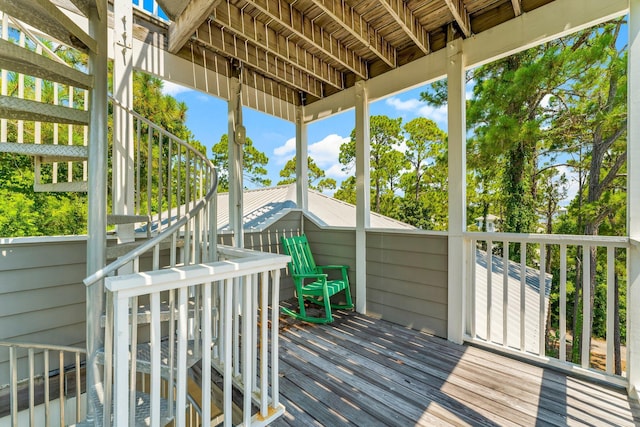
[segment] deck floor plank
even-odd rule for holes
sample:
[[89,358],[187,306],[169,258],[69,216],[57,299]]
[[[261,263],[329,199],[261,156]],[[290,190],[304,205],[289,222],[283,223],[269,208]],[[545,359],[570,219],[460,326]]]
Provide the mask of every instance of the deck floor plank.
[[375,426],[380,425],[489,425],[596,425],[629,426],[640,425],[640,405],[629,400],[625,391],[567,375],[559,371],[530,364],[473,346],[457,345],[425,333],[351,312],[337,311],[334,316],[337,321],[327,325],[309,324],[286,317],[282,317],[280,338],[281,376],[281,397],[284,405],[290,404],[287,414],[275,422],[274,426],[341,425]]

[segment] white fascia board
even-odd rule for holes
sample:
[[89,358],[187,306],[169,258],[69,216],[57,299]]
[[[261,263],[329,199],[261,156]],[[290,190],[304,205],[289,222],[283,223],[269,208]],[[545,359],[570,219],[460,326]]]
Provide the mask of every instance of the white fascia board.
[[[594,25],[627,13],[629,6],[628,0],[557,0],[464,40],[462,49],[465,54],[465,67],[469,69],[485,64]],[[370,102],[446,77],[446,49],[442,49],[367,81]],[[353,87],[313,103],[305,107],[305,122],[310,123],[355,108],[355,91]]]

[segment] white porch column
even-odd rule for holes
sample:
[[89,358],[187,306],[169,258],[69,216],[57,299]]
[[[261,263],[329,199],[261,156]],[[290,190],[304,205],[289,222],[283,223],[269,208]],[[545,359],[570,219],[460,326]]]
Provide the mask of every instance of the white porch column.
[[[133,55],[132,46],[133,34],[132,30],[133,22],[132,2],[128,0],[115,0],[114,5],[114,19],[113,38],[114,42],[113,79],[113,98],[121,104],[123,108],[113,107],[113,172],[112,176],[113,186],[113,213],[119,215],[134,215],[135,206],[134,159],[133,128],[133,117],[124,110],[133,107]],[[134,224],[118,224],[117,229],[118,243],[125,243],[134,241]]]
[[370,227],[370,122],[367,85],[365,81],[357,81],[355,87],[356,157],[356,273],[356,311],[360,313],[366,313],[366,229]]
[[627,225],[628,233],[632,243],[627,256],[628,275],[627,306],[627,375],[629,382],[628,393],[636,399],[640,398],[640,262],[640,136],[640,0],[630,0],[629,25],[628,82],[628,143],[627,176]]
[[447,44],[448,118],[448,212],[449,220],[448,259],[448,339],[456,343],[462,343],[464,331],[464,316],[465,258],[464,242],[462,234],[466,229],[466,124],[465,91],[465,76],[464,61],[462,49],[462,39],[457,39]]
[[298,207],[304,211],[308,211],[308,146],[307,125],[304,121],[304,106],[301,105],[296,108],[296,203]]
[[241,84],[238,77],[232,77],[230,80],[230,98],[228,104],[228,140],[229,168],[228,172],[229,182],[229,223],[234,235],[235,246],[240,248],[244,247],[243,228],[242,217],[243,219],[243,146],[246,136],[242,120]]

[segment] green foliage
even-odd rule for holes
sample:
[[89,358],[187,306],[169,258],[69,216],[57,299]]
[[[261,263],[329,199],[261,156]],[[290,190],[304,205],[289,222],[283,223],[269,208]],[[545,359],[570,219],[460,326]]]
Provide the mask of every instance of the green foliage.
[[[337,183],[333,178],[327,178],[324,171],[317,165],[313,159],[309,155],[308,160],[308,172],[309,188],[322,192],[325,190],[335,190]],[[292,159],[288,160],[283,168],[280,172],[280,177],[285,178],[278,182],[278,185],[284,185],[296,182],[296,159],[294,156]]]
[[[257,149],[250,138],[246,137],[246,141],[243,147],[243,173],[246,179],[259,186],[267,187],[271,185],[271,180],[267,178],[267,171],[266,166],[269,160],[265,153]],[[223,134],[218,142],[212,148],[212,152],[213,156],[212,161],[218,170],[219,178],[219,183],[218,188],[220,192],[228,191],[229,187],[229,181],[228,172],[229,168],[228,145],[228,138],[227,134]]]

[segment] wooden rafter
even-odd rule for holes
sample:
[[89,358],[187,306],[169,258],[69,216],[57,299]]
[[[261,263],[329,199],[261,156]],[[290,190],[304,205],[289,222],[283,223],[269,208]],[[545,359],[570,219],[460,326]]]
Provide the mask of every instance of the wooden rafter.
[[367,64],[366,61],[350,49],[345,46],[341,41],[333,37],[286,1],[282,0],[254,0],[247,3],[269,18],[286,28],[306,43],[318,49],[325,55],[345,68],[362,78],[368,78]]
[[172,53],[177,53],[185,44],[195,31],[209,16],[222,0],[191,0],[188,4],[180,16],[176,18],[174,22],[170,25],[169,29],[168,50]]
[[253,45],[239,38],[234,34],[215,25],[208,21],[201,25],[196,31],[196,39],[208,48],[225,56],[236,58],[248,66],[273,79],[319,98],[323,96],[322,82],[310,75],[287,63],[263,48]]
[[378,56],[383,61],[390,67],[395,68],[397,55],[396,49],[387,42],[368,22],[343,0],[312,0],[314,4],[324,12],[328,16],[352,35],[356,40]]
[[388,14],[393,17],[397,23],[416,45],[421,50],[426,54],[430,53],[430,48],[428,32],[424,28],[419,22],[419,21],[408,8],[403,0],[379,0],[380,4],[386,9]]
[[520,16],[522,13],[521,0],[511,0],[514,11],[515,16]]
[[446,4],[450,10],[456,22],[462,31],[466,38],[471,36],[471,31],[470,18],[465,6],[463,0],[444,0]]
[[299,45],[279,34],[265,23],[259,21],[236,6],[227,3],[215,11],[212,21],[223,28],[259,47],[304,72],[314,76],[328,84],[339,89],[344,88],[342,73],[326,62],[315,56]]

